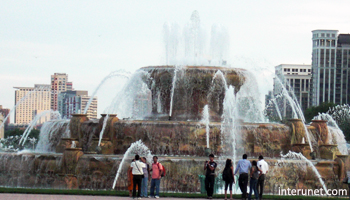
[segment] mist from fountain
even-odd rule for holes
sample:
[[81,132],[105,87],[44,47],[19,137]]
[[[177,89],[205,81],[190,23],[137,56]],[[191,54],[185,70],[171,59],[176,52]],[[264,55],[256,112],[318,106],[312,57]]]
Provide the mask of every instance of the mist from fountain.
[[32,121],[30,123],[22,135],[21,139],[18,144],[24,146],[29,135],[32,130],[37,124],[40,119],[45,116],[49,115],[49,117],[53,117],[54,120],[56,116],[59,120],[61,117],[60,112],[51,110],[46,110],[36,115]]
[[[136,101],[138,96],[146,95],[150,95],[151,92],[143,80],[143,79],[148,77],[149,75],[148,73],[142,70],[139,70],[134,73],[131,76],[127,81],[121,90],[116,95],[109,106],[105,108],[104,113],[108,113],[110,114],[114,113],[118,113],[118,117],[121,118],[133,118],[136,114],[132,111],[134,110],[135,102]],[[138,116],[136,117],[141,119],[144,117],[142,116]]]
[[264,105],[260,97],[261,95],[259,89],[259,85],[256,81],[254,74],[248,71],[241,71],[243,72],[238,72],[242,75],[239,77],[245,77],[240,80],[241,81],[245,80],[243,84],[240,88],[236,95],[237,106],[238,110],[236,111],[240,114],[238,114],[239,117],[246,122],[262,123],[266,122],[264,114]]
[[83,114],[86,114],[91,104],[93,99],[99,90],[107,80],[113,77],[122,77],[129,78],[131,75],[131,73],[124,70],[115,70],[117,71],[113,71],[105,77],[102,80],[94,91],[89,100],[84,110]]
[[275,98],[273,98],[272,101],[274,105],[278,115],[281,121],[283,120],[281,113]]
[[34,88],[34,90],[30,91],[23,96],[14,106],[10,111],[6,117],[5,117],[0,125],[0,129],[2,128],[9,117],[16,109],[18,105],[22,104],[28,97],[31,97],[31,94],[35,92],[41,91],[46,88],[44,87],[37,87],[39,88]]
[[205,105],[203,109],[202,116],[202,118],[201,123],[205,125],[206,129],[206,143],[208,149],[210,147],[209,142],[210,127],[209,126],[210,121],[209,106],[207,105]]
[[[212,24],[210,33],[207,32],[201,22],[198,11],[194,10],[189,21],[181,30],[180,24],[166,22],[163,26],[163,37],[165,57],[165,65],[194,65],[217,66],[226,65],[229,47],[229,37],[228,30],[223,26],[219,24]],[[210,34],[210,39],[206,36]],[[209,41],[209,45],[205,44]]]
[[147,162],[148,161],[150,161],[154,158],[153,157],[149,148],[140,140],[131,144],[130,146],[125,153],[121,161],[116,174],[113,184],[112,189],[115,189],[116,184],[119,176],[123,168],[125,161],[129,158],[133,158],[131,157],[137,154],[141,157],[146,157]]
[[281,160],[279,161],[285,162],[284,158],[285,159],[298,160],[306,161],[305,162],[309,167],[311,167],[316,176],[319,180],[324,190],[327,191],[327,188],[320,174],[316,168],[313,164],[313,163],[300,153],[296,153],[296,152],[289,151],[287,154],[283,155],[281,151]]

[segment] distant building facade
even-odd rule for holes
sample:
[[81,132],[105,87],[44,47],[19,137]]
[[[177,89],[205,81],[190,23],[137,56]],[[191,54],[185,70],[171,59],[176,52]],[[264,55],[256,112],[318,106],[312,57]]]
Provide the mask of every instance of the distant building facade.
[[51,75],[51,110],[55,111],[58,110],[58,95],[62,92],[73,90],[72,82],[68,82],[68,75],[65,73],[54,73],[54,75]]
[[[37,114],[50,109],[51,94],[50,85],[42,84],[35,84],[35,87],[15,87],[15,104],[19,103],[18,104],[15,111],[14,116],[14,123],[19,124],[29,124]],[[37,123],[43,123],[51,119],[48,113],[48,116],[43,116]]]
[[[6,108],[2,108],[4,107],[1,105],[0,106],[0,115],[1,113],[4,118],[10,113],[10,109]],[[9,125],[10,121],[10,116],[8,116],[8,117],[4,125],[6,126],[4,126],[5,128]]]
[[349,104],[350,102],[350,34],[338,34],[338,30],[313,30],[312,35],[312,90],[311,88],[312,96],[311,100],[313,106],[317,106],[323,102],[332,102],[338,104]]
[[[287,91],[291,91],[294,92],[296,98],[302,110],[306,110],[311,104],[310,100],[311,98],[310,94],[311,76],[311,65],[287,64],[282,64],[275,67],[275,74],[273,92],[273,96],[277,96],[283,93],[283,89],[281,84],[285,87]],[[282,95],[278,98],[275,99],[281,109],[281,113],[282,117],[292,117],[291,114],[290,106],[287,106],[289,103],[287,99]],[[292,96],[292,94],[289,95]]]
[[[72,117],[72,114],[78,114],[83,113],[85,109],[90,98],[90,96],[88,96],[88,91],[74,90],[73,91],[69,91],[61,92],[58,96],[58,110],[61,115],[62,118],[68,118],[68,119]],[[96,119],[97,117],[97,97],[94,97],[87,111],[87,115],[89,119]]]

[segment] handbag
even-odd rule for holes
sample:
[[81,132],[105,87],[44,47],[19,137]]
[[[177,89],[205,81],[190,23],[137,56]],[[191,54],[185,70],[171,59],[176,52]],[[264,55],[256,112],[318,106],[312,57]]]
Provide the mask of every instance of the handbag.
[[144,178],[144,176],[143,172],[140,171],[136,162],[135,160],[135,164],[139,172],[142,173],[142,178]]

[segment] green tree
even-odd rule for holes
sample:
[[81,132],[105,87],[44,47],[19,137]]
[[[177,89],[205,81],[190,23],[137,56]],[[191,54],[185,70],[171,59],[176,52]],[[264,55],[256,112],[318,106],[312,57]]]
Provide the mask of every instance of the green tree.
[[324,102],[317,106],[311,107],[305,110],[304,113],[305,119],[307,122],[311,122],[312,119],[320,113],[325,113],[331,108],[336,106],[337,104],[330,102]]

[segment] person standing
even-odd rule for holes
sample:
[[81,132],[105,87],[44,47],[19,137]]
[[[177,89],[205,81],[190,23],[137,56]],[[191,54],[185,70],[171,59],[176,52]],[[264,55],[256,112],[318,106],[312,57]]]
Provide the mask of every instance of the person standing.
[[268,164],[264,159],[262,155],[259,156],[259,162],[258,160],[257,164],[259,171],[259,173],[260,175],[258,179],[257,186],[259,193],[259,198],[262,199],[263,191],[264,187],[264,183],[266,175],[268,172]]
[[251,167],[251,163],[247,160],[247,154],[244,154],[241,160],[238,161],[236,169],[234,174],[238,174],[236,173],[239,172],[239,185],[240,189],[242,192],[242,199],[246,199],[247,197],[247,193],[248,177],[248,173]]
[[209,161],[206,161],[204,166],[204,170],[206,170],[205,185],[207,193],[207,195],[208,199],[212,199],[214,191],[215,177],[215,170],[217,166],[217,164],[218,163],[214,162],[214,156],[215,155],[211,154],[209,156]]
[[259,195],[257,189],[257,183],[259,176],[259,171],[257,166],[257,162],[256,161],[252,161],[252,165],[250,173],[250,190],[249,194],[248,199],[251,200],[251,199],[252,194],[253,190],[256,197],[256,199],[259,199]]
[[146,157],[142,157],[141,160],[145,165],[145,166],[146,167],[142,168],[144,175],[144,179],[143,177],[142,182],[141,187],[142,185],[141,193],[141,197],[148,197],[148,182],[150,179],[150,168],[148,164],[147,165],[147,161]]
[[133,197],[135,200],[136,196],[136,187],[138,187],[138,191],[137,196],[138,199],[141,199],[141,187],[142,179],[144,175],[142,168],[146,167],[145,166],[145,164],[141,162],[140,161],[140,157],[139,155],[135,155],[135,161],[131,163],[131,167],[133,178]]
[[[160,186],[161,176],[164,170],[162,164],[158,162],[158,157],[156,156],[153,157],[152,170],[152,176],[150,192],[150,197],[159,198],[159,194]],[[156,189],[156,194],[154,194],[154,190]]]
[[223,171],[223,179],[225,182],[225,200],[227,199],[227,190],[229,187],[230,193],[230,200],[232,200],[232,188],[234,181],[233,164],[231,159],[228,159],[227,158],[225,167]]

